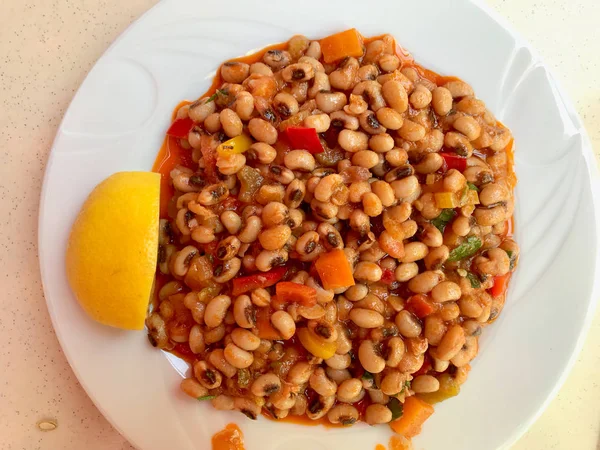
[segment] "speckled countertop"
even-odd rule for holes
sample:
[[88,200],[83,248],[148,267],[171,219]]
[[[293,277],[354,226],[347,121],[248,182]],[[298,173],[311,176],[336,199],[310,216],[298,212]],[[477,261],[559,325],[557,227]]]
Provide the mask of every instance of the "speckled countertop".
[[[56,129],[74,93],[93,64],[115,38],[137,17],[154,4],[157,0],[56,0],[52,1],[0,0],[0,155],[0,288],[2,303],[0,325],[0,450],[116,450],[133,448],[105,420],[79,385],[59,347],[45,306],[37,261],[37,215],[44,168]],[[600,2],[596,0],[489,0],[489,4],[508,20],[538,49],[576,104],[596,149],[600,148]],[[564,449],[586,450],[599,449],[600,411],[600,315],[598,311],[582,353],[560,393],[535,424],[514,448],[519,450]],[[45,418],[58,419],[58,429],[44,433],[37,429],[36,422]]]

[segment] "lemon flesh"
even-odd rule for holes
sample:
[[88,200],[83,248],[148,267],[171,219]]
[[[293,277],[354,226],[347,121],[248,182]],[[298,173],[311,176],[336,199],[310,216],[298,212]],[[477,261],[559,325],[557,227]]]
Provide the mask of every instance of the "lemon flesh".
[[103,324],[123,329],[137,330],[143,328],[154,279],[157,260],[160,187],[160,174],[151,172],[120,172],[112,175],[95,188],[84,203],[71,231],[66,254],[66,268],[69,284],[82,307],[93,319]]

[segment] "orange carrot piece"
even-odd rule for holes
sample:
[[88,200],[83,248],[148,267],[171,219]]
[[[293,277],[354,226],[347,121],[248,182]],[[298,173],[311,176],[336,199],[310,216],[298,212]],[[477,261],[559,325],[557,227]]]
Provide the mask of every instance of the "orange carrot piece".
[[401,417],[395,421],[390,423],[390,426],[394,432],[402,435],[407,438],[411,438],[417,435],[421,432],[421,428],[424,422],[433,414],[434,410],[433,406],[415,396],[411,396],[406,399],[403,405],[403,413]]
[[359,57],[363,55],[364,51],[363,39],[359,32],[354,28],[323,38],[320,42],[322,52],[325,63],[331,63],[347,57]]
[[315,305],[317,301],[317,291],[312,287],[292,282],[284,281],[280,281],[276,286],[276,295],[278,300],[285,303],[297,303],[303,306],[311,307]]
[[327,289],[334,289],[351,286],[355,285],[352,269],[343,251],[339,249],[335,249],[320,256],[315,263],[315,267],[318,273],[324,288]]
[[268,307],[264,308],[258,308],[256,316],[256,324],[258,331],[258,337],[262,339],[275,340],[281,340],[282,338],[278,332],[272,325],[270,319],[270,311]]

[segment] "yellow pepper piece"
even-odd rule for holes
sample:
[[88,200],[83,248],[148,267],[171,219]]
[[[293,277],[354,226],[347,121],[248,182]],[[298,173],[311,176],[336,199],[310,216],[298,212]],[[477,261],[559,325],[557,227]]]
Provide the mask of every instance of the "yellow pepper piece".
[[327,359],[333,356],[337,349],[337,342],[328,342],[317,336],[306,328],[299,328],[296,332],[301,344],[313,355],[320,358]]
[[455,396],[460,392],[460,386],[451,375],[445,373],[438,376],[438,380],[440,384],[438,391],[431,393],[417,394],[418,397],[423,400],[430,404],[438,403]]
[[220,156],[226,156],[234,154],[240,154],[246,152],[250,147],[253,143],[252,139],[249,136],[242,134],[226,141],[221,144],[217,147],[217,151]]
[[454,208],[459,206],[458,202],[454,193],[448,192],[443,192],[439,193],[435,193],[434,196],[437,207],[443,209]]
[[468,205],[475,205],[480,204],[480,203],[477,191],[473,190],[469,190],[467,194],[467,198],[466,203]]

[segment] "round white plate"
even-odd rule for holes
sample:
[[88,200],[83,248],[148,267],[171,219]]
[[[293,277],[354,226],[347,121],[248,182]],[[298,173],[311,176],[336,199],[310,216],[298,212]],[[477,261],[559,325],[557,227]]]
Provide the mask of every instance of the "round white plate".
[[40,216],[39,252],[46,299],[58,338],[74,371],[92,399],[112,424],[140,450],[208,449],[211,435],[233,420],[242,426],[248,450],[272,450],[373,449],[377,443],[387,443],[388,427],[355,426],[349,429],[310,428],[262,419],[254,423],[235,413],[214,412],[209,405],[191,401],[178,392],[180,376],[164,355],[150,346],[144,332],[122,332],[93,323],[80,309],[67,284],[64,267],[65,244],[72,223],[84,199],[97,183],[118,170],[150,170],[160,147],[174,107],[182,99],[195,99],[206,90],[219,63],[299,33],[319,38],[354,26],[367,36],[389,32],[426,67],[463,78],[514,133],[516,144],[517,195],[516,239],[523,249],[519,269],[513,279],[506,306],[497,323],[486,329],[469,379],[458,397],[439,405],[415,443],[416,448],[452,450],[507,448],[527,429],[560,387],[579,350],[592,315],[594,299],[598,297],[598,220],[594,207],[600,189],[591,147],[579,118],[538,56],[506,25],[483,7],[468,1],[428,1],[371,0],[366,8],[345,0],[265,1],[230,1],[167,0],[160,3],[129,28],[98,61],[76,95],[57,134],[45,177]]

